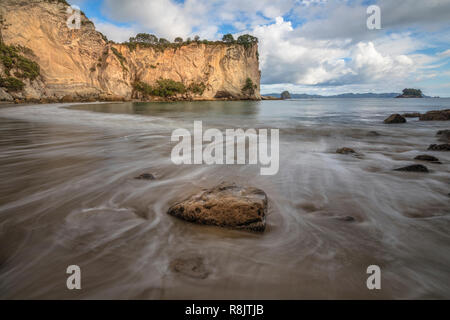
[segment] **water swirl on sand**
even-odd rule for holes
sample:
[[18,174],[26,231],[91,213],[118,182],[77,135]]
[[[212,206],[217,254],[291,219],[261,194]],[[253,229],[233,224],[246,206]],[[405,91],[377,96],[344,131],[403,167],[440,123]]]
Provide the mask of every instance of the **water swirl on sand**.
[[[414,157],[425,152],[429,144],[436,143],[436,131],[447,129],[448,123],[423,123],[412,120],[403,125],[385,126],[382,119],[394,112],[423,112],[431,101],[356,100],[333,101],[206,102],[167,104],[108,104],[17,106],[0,109],[0,298],[134,298],[157,299],[190,298],[230,298],[234,299],[273,298],[450,298],[450,226],[449,209],[450,155],[444,152],[433,152],[443,164],[426,163],[429,174],[397,172],[391,170],[417,162]],[[202,120],[206,128],[280,128],[280,170],[277,176],[260,176],[258,166],[221,165],[174,166],[170,160],[170,135],[174,128],[191,128],[194,120]],[[169,206],[205,188],[210,188],[224,181],[262,188],[270,198],[266,233],[258,234],[191,224],[166,215]],[[374,293],[366,289],[366,268],[373,264],[380,265],[383,273],[382,292]],[[67,291],[65,269],[72,264],[80,265],[82,272],[82,291]],[[336,148],[352,147],[359,155],[336,155]],[[152,173],[156,178],[150,181],[133,179],[144,173]],[[448,108],[449,101],[441,99],[441,108]],[[192,274],[191,267],[201,271]]]

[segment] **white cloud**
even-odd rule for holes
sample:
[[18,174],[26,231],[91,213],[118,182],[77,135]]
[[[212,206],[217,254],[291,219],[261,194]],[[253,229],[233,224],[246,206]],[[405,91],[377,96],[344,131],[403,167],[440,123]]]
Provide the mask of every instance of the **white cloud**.
[[136,34],[138,29],[134,27],[121,27],[107,22],[96,20],[98,19],[92,19],[95,25],[97,30],[106,35],[108,39],[117,42],[123,42],[128,41],[128,39]]
[[444,57],[450,57],[450,49],[447,50],[440,53],[439,52],[439,56]]
[[260,39],[261,65],[264,84],[277,83],[292,83],[298,85],[313,85],[317,86],[332,85],[344,85],[354,83],[385,82],[408,77],[416,68],[413,58],[405,54],[380,51],[373,42],[360,42],[353,45],[349,40],[315,40],[296,36],[295,30],[289,22],[278,16],[275,23],[254,28],[252,32]]

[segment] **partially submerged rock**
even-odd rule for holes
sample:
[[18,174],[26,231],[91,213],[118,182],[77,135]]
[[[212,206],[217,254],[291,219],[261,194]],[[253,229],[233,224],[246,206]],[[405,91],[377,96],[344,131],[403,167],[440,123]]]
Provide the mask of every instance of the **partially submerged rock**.
[[437,132],[437,136],[438,136],[440,141],[449,142],[450,142],[450,130],[441,130]]
[[415,164],[417,165],[411,165],[404,167],[396,169],[394,169],[394,171],[398,171],[413,172],[421,172],[425,173],[429,172],[428,168],[423,165],[419,165]]
[[375,131],[371,131],[367,133],[367,136],[374,137],[382,136],[381,135],[379,132]]
[[176,259],[170,263],[170,267],[173,271],[195,279],[204,279],[208,277],[209,273],[204,263],[203,258],[199,257],[195,257],[193,258],[182,258]]
[[340,148],[336,150],[336,153],[339,154],[356,154],[356,151],[350,148],[346,147],[342,148]]
[[419,118],[421,115],[421,113],[417,112],[414,112],[410,113],[406,113],[402,115],[405,118]]
[[433,144],[429,146],[428,150],[433,151],[450,151],[450,144],[444,144],[436,145],[438,144]]
[[427,113],[420,116],[420,121],[446,121],[450,120],[450,109],[445,109],[447,110],[436,110],[427,112]]
[[439,162],[439,159],[433,156],[429,155],[420,155],[414,158],[416,160],[432,162]]
[[394,114],[388,117],[388,118],[384,120],[384,123],[388,124],[405,123],[407,122],[405,118],[399,114]]
[[140,180],[155,180],[155,176],[153,174],[149,173],[144,173],[136,177],[135,178],[135,179]]
[[342,217],[338,217],[338,220],[345,222],[354,222],[357,220],[352,216],[344,216]]
[[212,225],[237,229],[263,232],[266,226],[265,217],[267,213],[267,206],[268,202],[267,195],[260,189],[249,187],[240,187],[233,183],[222,183],[220,185],[192,196],[184,201],[177,203],[169,208],[168,214],[189,222],[206,225]]

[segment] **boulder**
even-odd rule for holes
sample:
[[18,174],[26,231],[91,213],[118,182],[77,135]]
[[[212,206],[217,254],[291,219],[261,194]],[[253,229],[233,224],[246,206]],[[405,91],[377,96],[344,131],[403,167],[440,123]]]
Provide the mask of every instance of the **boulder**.
[[422,115],[421,114],[417,112],[412,112],[414,113],[406,113],[402,115],[405,118],[418,118]]
[[261,96],[261,100],[281,100],[283,99],[273,96]]
[[428,150],[433,151],[450,151],[450,144],[444,144],[436,145],[438,144],[433,144],[429,146]]
[[439,141],[450,142],[450,130],[441,130],[437,132],[437,136],[439,137]]
[[450,109],[445,109],[447,110],[440,110],[430,111],[420,116],[420,121],[446,121],[450,120]]
[[66,103],[75,102],[76,100],[74,96],[70,95],[66,95],[61,98],[60,97],[60,102],[62,103]]
[[189,222],[205,225],[211,225],[228,228],[262,232],[265,230],[266,223],[265,219],[267,212],[268,199],[266,194],[260,189],[249,187],[242,187],[232,183],[223,183],[213,188],[192,196],[185,200],[175,204],[169,208],[167,213],[173,216]]
[[388,117],[388,118],[384,120],[384,123],[388,124],[405,123],[407,122],[405,118],[399,114],[392,114],[392,115]]
[[354,222],[357,220],[354,217],[350,216],[342,216],[344,217],[339,217],[338,220],[345,222]]
[[337,154],[356,154],[356,153],[353,149],[346,147],[338,149],[336,151]]
[[149,173],[144,173],[136,177],[135,178],[135,179],[140,180],[155,180],[155,176],[153,174]]
[[7,92],[1,88],[0,89],[0,101],[14,102],[14,98]]
[[396,169],[394,169],[394,171],[398,171],[413,172],[422,172],[426,173],[429,172],[428,168],[422,165],[410,165],[408,166]]
[[416,157],[413,159],[418,160],[432,162],[439,162],[439,159],[433,156],[429,155],[420,155]]

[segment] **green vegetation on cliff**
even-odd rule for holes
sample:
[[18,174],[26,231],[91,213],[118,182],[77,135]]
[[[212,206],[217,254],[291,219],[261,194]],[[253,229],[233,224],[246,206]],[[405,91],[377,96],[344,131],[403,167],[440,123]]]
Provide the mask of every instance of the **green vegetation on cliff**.
[[8,77],[4,78],[0,77],[0,87],[6,88],[8,91],[12,92],[19,91],[23,90],[25,84],[20,80],[16,78],[12,77]]
[[252,82],[251,78],[247,78],[245,84],[242,89],[242,93],[246,94],[250,94],[253,95],[257,86],[253,84],[253,80]]
[[152,86],[142,81],[138,81],[133,84],[133,89],[136,91],[141,93],[145,96],[149,96],[170,97],[174,96],[178,94],[183,94],[189,92],[202,95],[206,87],[204,83],[194,83],[190,84],[187,88],[183,83],[179,82],[169,79],[159,79],[154,86]]
[[9,46],[0,41],[0,62],[3,66],[6,77],[0,77],[0,87],[4,87],[9,91],[21,91],[24,87],[24,83],[21,79],[26,79],[35,80],[40,74],[40,68],[38,64],[22,54],[30,55],[34,55],[30,49],[20,46]]
[[111,50],[115,56],[116,56],[120,63],[124,71],[128,71],[128,70],[125,66],[126,59],[116,48],[112,47],[111,46]]
[[158,37],[152,34],[143,33],[139,33],[134,37],[129,38],[129,42],[121,43],[127,46],[133,52],[138,46],[146,48],[152,47],[156,50],[164,51],[165,49],[172,48],[177,48],[194,43],[199,44],[211,45],[218,44],[234,44],[241,45],[247,49],[258,43],[258,39],[255,37],[248,34],[243,35],[239,36],[237,40],[234,40],[233,36],[229,34],[223,36],[222,41],[210,41],[205,39],[201,41],[199,36],[195,36],[194,39],[188,38],[184,42],[181,37],[176,37],[172,43],[166,39],[162,38],[158,39]]
[[40,69],[38,64],[22,55],[21,56],[21,52],[29,55],[33,52],[27,48],[19,46],[10,46],[0,43],[0,58],[5,70],[5,72],[9,77],[12,70],[16,70],[14,76],[23,79],[28,79],[33,80],[40,75]]

